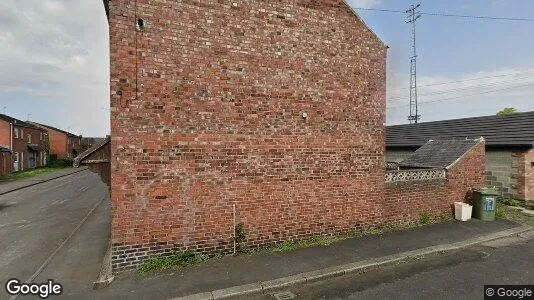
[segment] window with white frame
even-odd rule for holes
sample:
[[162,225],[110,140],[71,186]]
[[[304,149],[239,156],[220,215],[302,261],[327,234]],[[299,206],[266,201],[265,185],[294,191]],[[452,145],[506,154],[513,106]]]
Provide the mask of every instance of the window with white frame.
[[24,133],[23,129],[21,129],[20,138],[20,139],[24,139]]
[[19,129],[18,128],[14,128],[14,138],[18,138],[19,136]]
[[32,142],[32,138],[31,134],[29,134],[27,135],[28,139],[28,143],[30,143],[31,144]]

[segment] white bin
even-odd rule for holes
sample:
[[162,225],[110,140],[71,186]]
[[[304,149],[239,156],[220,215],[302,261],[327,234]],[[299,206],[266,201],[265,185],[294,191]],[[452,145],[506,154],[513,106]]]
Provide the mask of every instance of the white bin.
[[455,219],[458,220],[463,221],[467,221],[471,219],[472,213],[472,206],[468,204],[461,202],[455,202]]

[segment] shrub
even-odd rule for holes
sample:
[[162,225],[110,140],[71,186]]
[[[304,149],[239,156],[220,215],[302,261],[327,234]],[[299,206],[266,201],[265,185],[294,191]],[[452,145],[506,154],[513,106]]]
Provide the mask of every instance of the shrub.
[[62,168],[69,167],[73,166],[73,160],[69,158],[60,158],[62,159],[57,159],[50,161],[47,165],[47,167],[52,168]]
[[505,199],[501,202],[504,202],[502,203],[509,206],[513,206],[515,207],[520,205],[519,201],[514,199]]

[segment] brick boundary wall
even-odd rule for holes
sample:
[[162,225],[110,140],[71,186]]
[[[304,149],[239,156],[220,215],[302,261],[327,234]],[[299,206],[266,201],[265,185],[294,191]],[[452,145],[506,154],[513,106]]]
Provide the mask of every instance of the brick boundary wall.
[[484,187],[485,183],[485,142],[481,141],[448,170],[446,179],[438,179],[393,183],[386,184],[386,197],[383,210],[385,224],[404,223],[418,220],[421,213],[428,213],[431,218],[437,218],[445,214],[450,214],[454,211],[453,208],[454,202],[470,202],[472,197],[472,189]]
[[0,176],[3,176],[11,173],[13,165],[11,156],[12,157],[11,153],[5,152],[0,152]]
[[525,204],[530,207],[534,207],[534,150],[526,150],[528,151],[516,152],[515,154],[518,160],[518,170],[517,181],[518,199],[525,201]]

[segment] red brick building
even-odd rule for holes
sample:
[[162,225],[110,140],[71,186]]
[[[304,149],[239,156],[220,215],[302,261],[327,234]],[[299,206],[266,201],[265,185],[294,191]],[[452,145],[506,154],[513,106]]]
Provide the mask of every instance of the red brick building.
[[[134,267],[151,255],[179,250],[228,252],[232,250],[235,217],[247,232],[246,245],[250,247],[322,234],[338,234],[380,224],[417,218],[411,215],[391,215],[383,211],[394,204],[402,188],[386,187],[385,128],[386,47],[343,0],[217,1],[105,0],[109,23],[111,60],[111,137],[112,259],[114,272]],[[417,208],[430,210],[433,216],[448,210],[452,201],[464,199],[465,190],[456,189],[462,197],[450,196],[442,206],[430,207],[432,203],[422,202]],[[476,186],[484,170],[470,165]],[[445,180],[443,191],[453,189],[455,183]],[[421,186],[437,184],[432,182],[417,183]]]
[[46,165],[46,160],[45,141],[47,136],[47,132],[31,124],[6,115],[0,114],[0,147],[9,150],[9,155],[5,150],[0,158],[2,161],[2,168],[1,172],[6,174],[9,173],[42,166]]
[[51,126],[33,122],[30,123],[34,125],[47,131],[50,138],[50,153],[51,159],[66,158],[70,158],[74,159],[76,157],[82,152],[81,145],[82,137],[60,129]]

